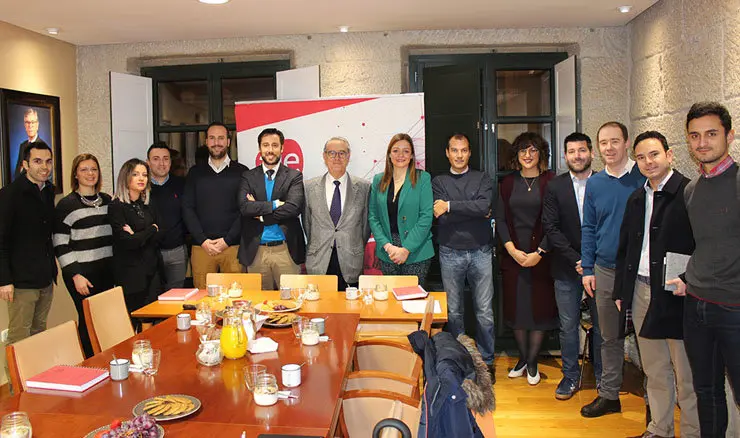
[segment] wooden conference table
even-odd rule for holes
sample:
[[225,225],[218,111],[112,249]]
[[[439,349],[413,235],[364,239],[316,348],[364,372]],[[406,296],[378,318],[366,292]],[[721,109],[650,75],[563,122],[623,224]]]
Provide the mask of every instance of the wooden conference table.
[[[386,301],[375,301],[368,305],[364,304],[361,299],[353,300],[346,300],[344,292],[322,292],[318,301],[305,301],[298,313],[314,313],[323,315],[348,313],[359,314],[361,322],[417,322],[422,319],[423,314],[406,313],[402,308],[401,304],[392,293]],[[131,316],[135,318],[166,318],[183,312],[183,304],[194,304],[208,297],[193,301],[177,302],[164,302],[156,301],[132,312]],[[247,300],[257,303],[267,300],[274,300],[279,299],[279,291],[263,291],[245,291],[240,299]],[[442,324],[447,322],[447,297],[445,292],[429,292],[440,303],[441,313],[434,314],[434,324]]]
[[[14,411],[27,411],[33,428],[33,437],[83,437],[89,432],[118,418],[131,418],[133,406],[146,398],[168,394],[187,394],[198,398],[202,403],[200,410],[186,418],[160,423],[169,437],[240,437],[243,430],[251,438],[261,433],[331,437],[337,426],[343,382],[352,364],[355,331],[359,322],[359,314],[336,314],[326,321],[326,333],[332,340],[311,347],[303,346],[295,337],[291,328],[260,330],[258,336],[267,336],[279,343],[278,352],[252,355],[236,360],[225,359],[219,366],[207,367],[198,364],[195,355],[199,342],[197,327],[193,326],[189,331],[176,331],[176,318],[171,318],[83,362],[83,366],[107,368],[113,354],[120,358],[130,358],[134,341],[149,338],[154,348],[163,351],[159,373],[154,377],[132,372],[127,380],[115,382],[108,379],[80,394],[48,391],[44,393],[23,392],[0,402],[0,413],[5,414]],[[280,369],[283,364],[304,362],[301,385],[291,390],[299,399],[282,400],[270,407],[258,407],[244,384],[242,368],[251,363],[260,363],[267,366],[267,372],[276,375],[281,390],[290,389],[283,386]]]

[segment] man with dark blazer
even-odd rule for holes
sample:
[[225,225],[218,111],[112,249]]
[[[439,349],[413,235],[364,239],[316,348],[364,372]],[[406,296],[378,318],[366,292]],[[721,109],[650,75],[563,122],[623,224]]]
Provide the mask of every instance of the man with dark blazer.
[[690,180],[671,168],[673,153],[663,135],[655,131],[647,131],[636,137],[634,144],[635,160],[641,172],[648,179],[643,187],[636,190],[628,199],[621,227],[616,263],[616,273],[613,297],[621,314],[621,333],[625,332],[626,310],[631,309],[644,372],[647,377],[647,390],[652,418],[643,437],[675,437],[674,416],[677,392],[681,415],[681,435],[685,437],[699,437],[699,425],[696,395],[694,391],[691,371],[683,341],[683,310],[684,298],[666,290],[664,263],[667,252],[689,255],[694,251],[693,235],[684,199],[684,189]]
[[[574,132],[567,136],[564,142],[565,156],[569,171],[554,178],[549,184],[544,200],[542,219],[544,229],[552,246],[551,268],[560,323],[560,337],[563,377],[556,390],[555,395],[558,400],[569,400],[579,388],[580,370],[578,365],[580,316],[580,307],[583,296],[581,257],[581,228],[586,182],[592,174],[591,164],[593,157],[592,141],[588,136],[579,132]],[[601,375],[601,361],[600,352],[601,338],[594,298],[586,296],[591,312],[593,327],[594,374],[598,385]]]
[[[36,110],[32,108],[28,108],[24,113],[24,128],[28,138],[19,145],[18,154],[13,175],[13,181],[25,171],[22,164],[26,150],[31,144],[36,143],[47,145],[47,143],[38,135],[39,123],[38,114]],[[52,177],[50,173],[50,182]]]
[[305,243],[303,230],[299,218],[304,206],[304,186],[302,173],[280,163],[284,142],[284,134],[275,128],[267,128],[258,135],[258,142],[262,165],[247,171],[242,174],[238,197],[239,206],[243,220],[239,256],[239,261],[247,267],[249,273],[262,273],[262,290],[274,290],[279,288],[281,274],[300,274],[300,266],[305,260]]

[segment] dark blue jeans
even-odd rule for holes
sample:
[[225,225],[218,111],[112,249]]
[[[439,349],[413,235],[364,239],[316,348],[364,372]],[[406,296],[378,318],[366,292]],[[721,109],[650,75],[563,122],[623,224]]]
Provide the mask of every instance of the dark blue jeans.
[[[580,373],[578,359],[580,339],[580,327],[581,313],[580,309],[583,293],[582,277],[578,277],[575,281],[554,280],[555,297],[558,309],[560,325],[560,332],[559,336],[561,349],[563,376],[576,383],[579,381]],[[591,312],[593,327],[593,359],[594,372],[597,382],[601,377],[601,346],[602,340],[598,323],[598,315],[593,298],[589,297],[587,301]]]
[[477,321],[476,342],[483,359],[488,364],[493,363],[494,357],[495,330],[493,310],[493,297],[494,293],[492,267],[492,251],[490,246],[472,250],[459,250],[440,245],[439,254],[443,286],[447,294],[448,306],[448,329],[455,337],[465,332],[464,325],[464,291],[466,278],[472,292],[475,313]]
[[694,388],[696,393],[701,434],[701,438],[717,438],[725,436],[728,422],[728,413],[724,383],[726,371],[735,397],[735,403],[740,405],[740,306],[725,306],[700,300],[687,294],[684,306],[684,343],[691,368]]

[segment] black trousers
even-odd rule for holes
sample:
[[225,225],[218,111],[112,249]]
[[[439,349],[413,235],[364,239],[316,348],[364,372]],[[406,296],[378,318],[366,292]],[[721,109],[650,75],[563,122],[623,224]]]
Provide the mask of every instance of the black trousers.
[[338,291],[345,291],[347,287],[358,287],[358,283],[347,283],[344,278],[339,263],[336,247],[333,247],[329,263],[326,274],[329,275],[337,275],[338,279]]
[[94,354],[83,311],[83,300],[88,297],[113,288],[113,277],[110,272],[84,272],[80,274],[88,279],[93,285],[88,296],[83,296],[76,291],[72,277],[63,275],[63,280],[78,313],[78,332],[81,344],[86,358],[90,358]]

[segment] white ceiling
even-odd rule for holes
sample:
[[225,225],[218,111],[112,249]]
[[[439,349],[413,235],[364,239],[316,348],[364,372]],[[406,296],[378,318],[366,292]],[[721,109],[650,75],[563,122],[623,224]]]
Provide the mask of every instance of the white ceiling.
[[[349,25],[351,31],[369,31],[557,27],[595,27],[624,25],[653,4],[656,0],[357,0],[235,0],[225,5],[206,5],[194,0],[0,0],[0,20],[43,34],[46,28],[53,27],[62,29],[57,38],[78,45],[84,45],[172,40],[188,40],[244,36],[327,33],[337,32],[340,25]],[[617,7],[625,4],[634,6],[628,14],[617,12]]]

